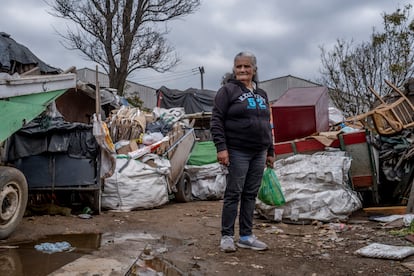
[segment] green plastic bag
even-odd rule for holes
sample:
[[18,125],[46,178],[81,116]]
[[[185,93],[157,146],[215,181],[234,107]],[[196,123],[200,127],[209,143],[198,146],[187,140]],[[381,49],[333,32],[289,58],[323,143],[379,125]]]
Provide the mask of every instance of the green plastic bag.
[[276,206],[280,206],[285,204],[285,199],[281,187],[280,183],[273,168],[267,167],[264,172],[262,180],[261,185],[258,192],[258,198],[264,203],[268,205]]

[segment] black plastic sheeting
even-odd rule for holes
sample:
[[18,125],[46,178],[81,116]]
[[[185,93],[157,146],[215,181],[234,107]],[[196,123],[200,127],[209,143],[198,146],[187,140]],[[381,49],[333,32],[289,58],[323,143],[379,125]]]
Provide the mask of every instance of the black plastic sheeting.
[[393,136],[377,136],[374,140],[373,146],[377,148],[379,153],[379,164],[380,166],[379,175],[380,180],[379,191],[382,203],[391,204],[406,204],[406,200],[409,198],[414,175],[414,146],[413,142],[414,138],[414,134],[412,130],[407,129]]
[[0,71],[5,71],[7,72],[12,71],[14,63],[19,63],[25,65],[33,65],[38,67],[42,73],[59,73],[59,69],[50,66],[45,63],[38,58],[26,47],[18,43],[11,38],[9,34],[0,31]]
[[73,158],[87,158],[94,159],[98,154],[98,145],[92,131],[92,125],[80,123],[69,123],[60,118],[38,117],[13,135],[9,139],[7,143],[7,152],[6,161],[11,162],[18,159],[31,156],[38,155],[45,153],[64,153]]
[[202,112],[211,112],[212,110],[214,98],[216,94],[216,91],[210,90],[204,90],[192,88],[187,89],[184,91],[173,89],[169,89],[163,86],[156,91],[156,95],[158,100],[157,106],[163,108],[168,109],[178,107],[183,107],[186,114],[190,114]]

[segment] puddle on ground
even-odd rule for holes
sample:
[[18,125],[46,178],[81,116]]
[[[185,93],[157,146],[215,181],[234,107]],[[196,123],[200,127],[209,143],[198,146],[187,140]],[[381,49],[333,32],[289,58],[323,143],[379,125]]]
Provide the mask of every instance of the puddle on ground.
[[154,275],[175,276],[188,275],[188,273],[184,273],[182,270],[172,263],[167,259],[163,258],[163,254],[178,247],[182,246],[186,246],[194,244],[194,240],[184,240],[166,236],[160,236],[156,243],[148,243],[136,260],[125,275],[126,276],[137,276]]
[[[29,242],[7,245],[0,245],[0,275],[21,276],[21,275],[42,276],[47,275],[67,264],[77,259],[98,249],[101,243],[101,234],[71,234],[67,235],[58,235],[48,236],[42,239],[33,242]],[[46,242],[53,243],[61,242],[66,241],[72,246],[73,250],[63,252],[49,253],[44,253],[35,249],[35,246]]]
[[155,275],[176,276],[181,276],[186,274],[181,271],[176,267],[167,261],[158,257],[154,257],[153,259],[147,260],[138,259],[136,263],[132,266],[130,270],[126,275],[129,276]]
[[[170,251],[173,248],[184,245],[191,245],[195,242],[191,240],[182,240],[170,237],[162,236],[157,238],[149,234],[141,233],[127,233],[114,235],[109,233],[107,234],[79,234],[53,235],[34,241],[0,245],[0,275],[15,276],[31,275],[32,276],[45,276],[50,274],[62,267],[85,255],[98,250],[102,247],[112,244],[120,244],[135,241],[143,241],[142,251],[129,268],[128,272],[124,275],[132,276],[141,275],[160,275],[171,276],[186,275],[180,269],[170,262],[163,258],[163,253]],[[45,253],[36,249],[35,246],[44,243],[48,243],[55,244],[61,242],[67,242],[71,245],[71,249],[63,252]]]
[[[176,276],[185,274],[167,260],[163,258],[163,253],[175,247],[185,245],[191,245],[193,241],[181,240],[164,236],[156,238],[148,234],[131,233],[118,235],[108,234],[79,234],[53,235],[34,241],[10,244],[0,244],[0,275],[15,276],[23,276],[27,275],[36,276],[45,276],[50,274],[69,263],[85,255],[100,249],[101,245],[105,246],[112,243],[119,244],[131,241],[144,241],[142,250],[136,260],[125,275],[131,276],[140,275],[155,275]],[[63,252],[45,253],[35,249],[35,246],[44,243],[56,244],[61,242],[67,242],[71,245],[71,249]]]
[[180,276],[185,275],[185,273],[165,259],[162,258],[162,255],[156,256],[153,255],[152,249],[145,248],[139,257],[126,274],[126,276],[132,276],[153,275],[176,276]]

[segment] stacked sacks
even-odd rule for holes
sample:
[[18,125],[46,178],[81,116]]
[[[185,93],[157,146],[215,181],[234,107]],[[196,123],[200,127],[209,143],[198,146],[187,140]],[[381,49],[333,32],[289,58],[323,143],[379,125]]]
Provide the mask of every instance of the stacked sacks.
[[216,149],[213,141],[203,141],[201,142],[196,142],[185,167],[185,171],[190,175],[192,186],[192,195],[194,199],[203,200],[215,200],[222,199],[223,197],[226,184],[227,167],[220,165],[217,161]]

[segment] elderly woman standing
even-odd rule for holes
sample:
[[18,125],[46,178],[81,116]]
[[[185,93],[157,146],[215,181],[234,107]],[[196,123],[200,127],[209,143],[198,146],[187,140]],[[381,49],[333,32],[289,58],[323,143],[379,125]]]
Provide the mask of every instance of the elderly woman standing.
[[264,171],[265,165],[273,166],[274,154],[272,134],[270,120],[270,109],[267,95],[265,91],[257,87],[257,66],[256,57],[250,52],[241,52],[235,56],[232,76],[223,85],[217,93],[214,103],[211,122],[211,133],[217,149],[217,158],[219,163],[228,167],[227,181],[222,212],[222,223],[220,249],[225,252],[233,252],[237,250],[234,244],[234,226],[239,210],[239,238],[237,245],[242,248],[249,248],[255,250],[264,250],[268,248],[266,244],[255,237],[252,232],[255,201]]

